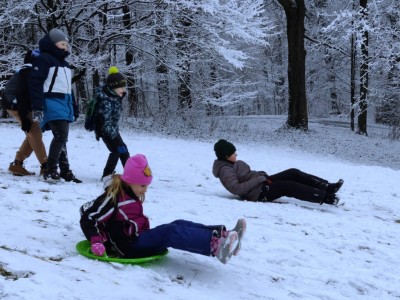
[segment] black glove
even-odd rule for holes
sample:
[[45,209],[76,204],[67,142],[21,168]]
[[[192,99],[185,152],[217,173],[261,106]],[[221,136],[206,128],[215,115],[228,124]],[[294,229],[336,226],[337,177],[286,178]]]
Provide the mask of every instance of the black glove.
[[31,121],[27,118],[23,118],[22,120],[21,118],[21,129],[25,132],[29,132],[31,129],[32,125]]

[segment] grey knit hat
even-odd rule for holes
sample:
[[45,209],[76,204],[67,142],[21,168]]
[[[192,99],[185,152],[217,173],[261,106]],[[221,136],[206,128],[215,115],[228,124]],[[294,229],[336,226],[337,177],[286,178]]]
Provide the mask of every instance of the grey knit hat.
[[60,29],[54,28],[50,30],[49,35],[51,41],[55,44],[61,41],[69,42],[68,39],[68,38]]

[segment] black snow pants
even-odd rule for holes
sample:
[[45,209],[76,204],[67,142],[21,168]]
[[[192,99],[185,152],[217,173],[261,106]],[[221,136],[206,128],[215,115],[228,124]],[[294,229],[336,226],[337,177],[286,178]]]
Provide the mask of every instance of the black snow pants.
[[326,190],[328,186],[328,181],[319,177],[305,173],[295,168],[292,168],[270,176],[268,182],[263,188],[258,201],[273,201],[283,196],[295,198],[301,200],[318,203],[322,203],[325,198]]

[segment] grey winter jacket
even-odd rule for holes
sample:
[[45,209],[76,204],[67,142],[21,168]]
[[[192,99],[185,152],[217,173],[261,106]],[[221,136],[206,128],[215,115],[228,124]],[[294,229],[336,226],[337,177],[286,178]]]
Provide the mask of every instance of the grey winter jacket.
[[234,163],[230,162],[226,160],[215,160],[213,166],[213,173],[215,177],[219,178],[222,184],[227,190],[233,194],[241,197],[242,199],[252,201],[257,201],[260,194],[263,186],[266,181],[266,173],[257,171],[250,170],[250,167],[243,161],[238,160]]

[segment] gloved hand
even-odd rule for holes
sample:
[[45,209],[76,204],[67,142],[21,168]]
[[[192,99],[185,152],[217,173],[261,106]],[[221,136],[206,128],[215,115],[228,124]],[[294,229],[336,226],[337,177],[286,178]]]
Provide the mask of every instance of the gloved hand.
[[39,123],[42,122],[43,118],[43,111],[35,110],[32,111],[32,116],[33,120]]
[[99,256],[103,256],[105,252],[105,247],[102,241],[102,240],[101,236],[92,236],[90,242],[91,240],[91,251],[94,255]]
[[105,253],[105,249],[106,251],[104,244],[100,242],[96,242],[96,243],[91,244],[91,251],[94,255],[99,256],[103,256]]
[[24,118],[22,119],[21,120],[21,129],[25,132],[29,132],[31,128],[32,124],[30,120],[26,118],[26,119]]

